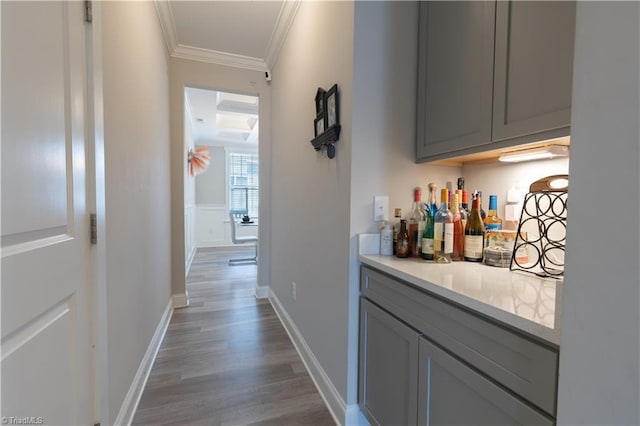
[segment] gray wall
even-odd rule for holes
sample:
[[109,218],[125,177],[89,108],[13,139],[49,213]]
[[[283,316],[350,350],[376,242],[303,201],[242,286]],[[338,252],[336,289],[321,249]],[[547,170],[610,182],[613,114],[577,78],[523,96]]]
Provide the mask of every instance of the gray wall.
[[109,418],[114,421],[135,374],[170,298],[170,212],[168,66],[165,47],[154,5],[148,2],[104,2],[103,7],[104,125],[106,183],[107,310],[109,393]]
[[203,173],[196,177],[196,204],[225,204],[226,200],[226,174],[225,149],[221,147],[208,147],[211,154],[211,162],[209,168]]
[[373,195],[389,195],[391,215],[394,207],[402,207],[404,213],[408,212],[413,200],[413,188],[421,185],[425,194],[427,182],[437,182],[441,187],[448,181],[455,182],[461,171],[460,167],[442,167],[415,163],[415,149],[417,66],[418,14],[417,3],[407,2],[355,2],[352,157],[351,172],[350,228],[349,351],[348,355],[349,387],[347,404],[355,404],[357,400],[357,361],[358,287],[357,234],[364,232],[378,232],[378,224],[373,221]]
[[570,169],[569,212],[566,267],[562,312],[562,329],[559,378],[558,424],[640,425],[639,404],[639,324],[639,199],[639,120],[639,28],[640,12],[639,3],[579,2],[577,9],[572,118],[572,146]]
[[[342,397],[346,397],[347,373],[346,355],[347,351],[349,232],[350,167],[351,155],[351,98],[353,43],[353,2],[302,2],[274,68],[272,81],[273,145],[271,243],[271,289],[295,323],[321,365]],[[309,141],[313,138],[314,99],[318,86],[328,90],[335,82],[339,85],[342,132],[336,147],[336,158],[331,160],[314,151]],[[293,281],[297,282],[297,301],[292,300],[291,287]]]

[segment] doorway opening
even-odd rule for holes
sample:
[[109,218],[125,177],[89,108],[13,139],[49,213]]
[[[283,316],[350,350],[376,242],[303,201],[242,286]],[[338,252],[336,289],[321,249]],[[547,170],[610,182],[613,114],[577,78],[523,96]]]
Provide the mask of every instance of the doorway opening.
[[187,172],[185,178],[185,249],[188,271],[197,248],[214,247],[237,247],[242,253],[253,244],[257,245],[259,225],[259,130],[258,97],[247,95],[186,86],[184,96],[184,135],[186,156],[192,150],[208,149],[209,163],[205,170],[193,177]]

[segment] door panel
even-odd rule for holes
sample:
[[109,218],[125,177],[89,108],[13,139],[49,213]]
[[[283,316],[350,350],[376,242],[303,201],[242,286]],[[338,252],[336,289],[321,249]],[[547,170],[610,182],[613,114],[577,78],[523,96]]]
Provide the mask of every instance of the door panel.
[[553,421],[469,367],[422,336],[419,343],[419,368],[418,425],[484,425],[488,426],[503,425],[552,425]]
[[372,424],[389,425],[416,425],[417,360],[418,352],[418,333],[365,299],[361,297],[360,340],[359,404],[362,411]]
[[2,180],[2,329],[2,417],[41,417],[46,424],[90,424],[92,420],[90,376],[89,258],[88,217],[86,208],[85,163],[85,128],[86,82],[85,35],[82,2],[2,2]]

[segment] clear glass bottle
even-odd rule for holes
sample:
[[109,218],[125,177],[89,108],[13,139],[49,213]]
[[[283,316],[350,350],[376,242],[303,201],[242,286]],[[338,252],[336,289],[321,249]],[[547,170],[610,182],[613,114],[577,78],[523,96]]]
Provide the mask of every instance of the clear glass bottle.
[[483,258],[484,240],[484,225],[481,216],[479,207],[481,204],[481,196],[477,191],[473,193],[472,206],[465,229],[464,256],[464,260],[474,262],[482,262]]
[[451,212],[448,208],[449,191],[446,189],[441,189],[441,206],[435,217],[434,230],[434,259],[436,263],[451,263],[451,256],[453,249],[453,217]]
[[421,239],[420,226],[424,221],[424,217],[420,207],[422,196],[421,188],[416,187],[413,194],[414,200],[412,208],[407,216],[407,221],[410,249],[410,257],[421,257]]
[[406,222],[403,218],[400,222],[400,229],[398,235],[397,245],[396,250],[396,256],[400,258],[405,258],[409,257],[410,248],[409,241],[409,236],[407,230],[407,226]]
[[460,205],[457,192],[453,197],[453,201],[451,203],[452,207],[453,231],[453,249],[451,255],[451,261],[460,261],[464,260],[464,227],[459,207]]
[[402,210],[401,208],[395,208],[394,211],[394,220],[392,225],[393,233],[393,253],[395,256],[396,252],[397,246],[397,241],[398,235],[400,231],[400,224],[401,220]]
[[429,197],[427,203],[425,203],[426,223],[422,238],[422,258],[426,260],[434,260],[434,226],[435,216],[438,210],[436,198],[437,184],[433,183],[428,183]]
[[485,231],[500,230],[502,229],[502,219],[499,218],[497,214],[497,195],[490,195],[489,204],[489,209],[487,217],[484,220]]

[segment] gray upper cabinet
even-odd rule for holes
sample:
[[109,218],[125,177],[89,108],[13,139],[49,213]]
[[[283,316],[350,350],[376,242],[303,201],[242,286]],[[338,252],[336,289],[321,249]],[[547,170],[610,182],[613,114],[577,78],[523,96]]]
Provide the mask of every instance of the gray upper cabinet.
[[420,158],[489,143],[491,138],[492,92],[493,71],[495,3],[470,1],[454,2],[420,2],[418,104],[417,133],[418,137],[417,154]]
[[416,425],[417,403],[418,333],[373,304],[364,299],[361,302],[360,331],[359,392],[359,406],[372,425]]
[[575,20],[575,2],[518,1],[480,2],[420,2],[419,63],[417,108],[417,136],[416,153],[418,162],[437,160],[556,137],[569,135]]
[[420,338],[419,355],[418,425],[476,425],[480,426],[509,425],[552,425],[554,420],[542,414],[492,382],[425,338]]
[[568,128],[570,123],[575,22],[575,2],[536,2],[516,1],[514,2],[498,2],[496,12],[496,31],[493,118],[493,140],[497,141],[562,128]]

